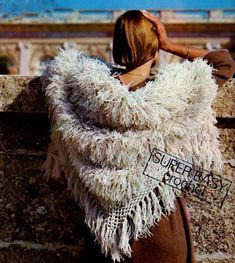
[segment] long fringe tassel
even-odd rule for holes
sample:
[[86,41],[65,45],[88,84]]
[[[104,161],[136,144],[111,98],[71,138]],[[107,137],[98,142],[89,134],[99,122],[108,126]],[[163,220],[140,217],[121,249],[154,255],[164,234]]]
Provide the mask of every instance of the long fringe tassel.
[[[153,190],[148,193],[144,193],[136,199],[135,205],[133,207],[132,200],[124,207],[122,216],[120,217],[119,212],[115,213],[116,209],[112,207],[112,210],[107,209],[107,207],[102,207],[91,195],[82,182],[75,168],[70,164],[69,159],[63,162],[63,163],[68,185],[68,190],[70,191],[73,198],[85,212],[85,222],[95,236],[95,240],[101,247],[101,252],[107,256],[111,256],[112,260],[119,262],[123,260],[124,256],[131,257],[131,252],[130,239],[133,238],[137,240],[142,237],[151,236],[150,227],[159,222],[163,214],[168,214],[174,210],[174,194],[168,186],[159,184],[157,191]],[[53,158],[48,161],[46,169],[56,168],[55,160]],[[161,199],[163,206],[160,203]]]

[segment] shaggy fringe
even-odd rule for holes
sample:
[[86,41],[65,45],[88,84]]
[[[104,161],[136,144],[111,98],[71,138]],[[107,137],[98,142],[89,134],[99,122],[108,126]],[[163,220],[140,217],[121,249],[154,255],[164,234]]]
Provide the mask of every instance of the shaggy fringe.
[[43,73],[42,79],[45,83],[45,91],[53,130],[51,143],[48,149],[47,159],[44,164],[45,178],[53,177],[57,179],[64,174],[68,182],[68,187],[74,199],[85,210],[86,222],[100,245],[102,251],[106,256],[111,255],[112,259],[119,262],[126,256],[131,258],[131,248],[129,242],[132,237],[136,240],[141,237],[151,235],[149,230],[152,225],[157,224],[162,216],[169,215],[175,208],[175,196],[181,196],[180,192],[158,181],[143,175],[143,171],[153,146],[208,170],[221,171],[223,166],[222,156],[219,149],[218,130],[215,126],[216,121],[215,114],[211,106],[217,92],[217,86],[212,76],[212,67],[200,58],[192,62],[172,63],[159,70],[155,81],[148,82],[146,86],[133,92],[128,91],[127,86],[123,85],[111,75],[109,68],[104,64],[88,57],[86,53],[71,49],[64,50],[60,48],[60,52]]
[[[68,182],[68,188],[71,192],[71,195],[77,203],[78,202],[85,212],[85,222],[88,226],[95,237],[95,239],[101,246],[101,252],[105,254],[105,256],[111,255],[113,261],[119,262],[124,259],[124,256],[131,257],[131,248],[129,242],[132,237],[136,240],[142,237],[152,236],[152,234],[149,230],[150,227],[158,223],[162,216],[166,216],[175,210],[175,196],[170,187],[162,185],[163,186],[158,185],[159,194],[157,195],[153,188],[151,191],[145,189],[145,193],[132,197],[134,198],[124,205],[120,203],[115,206],[105,206],[93,196],[89,192],[77,175],[77,171],[69,166],[68,165],[66,171]],[[161,199],[164,203],[165,210],[160,204]],[[169,191],[165,191],[167,187]]]

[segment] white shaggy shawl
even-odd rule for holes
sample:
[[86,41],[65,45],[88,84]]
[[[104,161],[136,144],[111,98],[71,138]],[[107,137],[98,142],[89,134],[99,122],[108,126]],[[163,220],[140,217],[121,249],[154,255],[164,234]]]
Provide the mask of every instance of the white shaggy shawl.
[[129,92],[127,86],[121,84],[118,79],[110,75],[110,69],[104,64],[94,59],[89,58],[85,53],[70,49],[65,50],[61,49],[59,53],[46,69],[42,77],[48,81],[45,89],[53,130],[47,158],[44,166],[46,178],[53,177],[58,178],[63,172],[68,181],[68,187],[74,198],[85,211],[85,222],[91,230],[105,255],[110,255],[114,261],[120,262],[126,256],[131,257],[130,238],[136,239],[151,234],[149,228],[159,221],[162,215],[167,215],[175,209],[175,197],[181,195],[176,190],[156,180],[151,179],[143,174],[143,170],[154,147],[205,168],[220,171],[222,167],[222,157],[219,149],[218,136],[218,130],[214,125],[216,121],[214,112],[211,106],[217,92],[217,87],[212,75],[212,67],[200,58],[192,62],[175,63],[159,69],[155,81],[150,81],[143,87],[133,92]]

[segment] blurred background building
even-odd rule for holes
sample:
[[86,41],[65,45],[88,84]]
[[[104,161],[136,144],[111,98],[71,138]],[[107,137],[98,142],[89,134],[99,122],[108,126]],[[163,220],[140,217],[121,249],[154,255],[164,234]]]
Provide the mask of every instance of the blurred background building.
[[[145,9],[150,11],[157,15],[165,25],[169,36],[174,41],[180,43],[186,43],[192,46],[206,48],[210,50],[224,48],[228,49],[235,59],[235,1],[185,1],[166,1],[162,0],[156,1],[150,0],[146,1],[134,0],[126,1],[122,0],[116,1],[107,1],[101,0],[91,1],[59,0],[61,1],[49,0],[0,0],[0,74],[40,75],[46,65],[58,52],[58,47],[65,47],[70,46],[80,50],[85,50],[92,56],[97,57],[107,62],[112,62],[112,34],[114,22],[119,15],[129,9]],[[181,59],[166,52],[160,52],[160,65]]]

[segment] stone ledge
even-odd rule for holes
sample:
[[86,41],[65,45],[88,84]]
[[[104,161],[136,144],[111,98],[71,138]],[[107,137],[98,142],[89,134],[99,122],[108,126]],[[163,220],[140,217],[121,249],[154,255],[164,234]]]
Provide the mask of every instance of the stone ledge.
[[26,112],[31,112],[46,113],[46,107],[44,95],[43,88],[41,80],[39,76],[34,77],[34,76],[7,75],[6,75],[0,75],[0,111]]
[[[33,112],[46,113],[46,108],[43,88],[43,84],[39,76],[33,76],[9,75],[0,75],[0,111],[6,111]],[[235,80],[233,78],[223,86],[219,88],[218,93],[217,99],[215,101],[213,106],[217,114],[217,117],[235,117]]]
[[218,253],[208,254],[196,254],[196,257],[197,263],[230,263],[235,262],[235,255],[220,253],[222,252],[216,252]]
[[226,82],[223,86],[218,89],[217,97],[213,105],[213,107],[216,112],[216,116],[219,117],[235,117],[235,79],[231,79],[230,81]]

